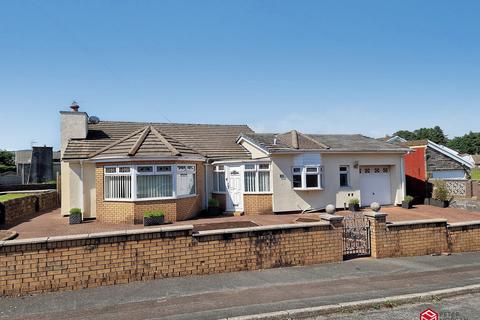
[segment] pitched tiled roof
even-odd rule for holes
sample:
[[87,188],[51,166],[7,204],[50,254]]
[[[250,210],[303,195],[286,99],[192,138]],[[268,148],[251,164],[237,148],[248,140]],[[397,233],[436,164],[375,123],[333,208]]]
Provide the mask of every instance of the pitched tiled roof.
[[90,158],[121,157],[131,157],[135,156],[142,157],[167,156],[201,155],[200,153],[170,137],[161,133],[152,126],[147,126],[139,130],[137,130],[121,139],[117,140],[111,144],[89,155]]
[[[249,158],[248,152],[242,147],[236,143],[236,138],[242,133],[250,133],[254,132],[246,125],[220,125],[198,124],[154,123],[124,122],[102,121],[96,124],[89,124],[87,139],[73,139],[69,141],[63,157],[65,159],[84,159],[92,156],[97,156],[98,151],[109,146],[108,150],[103,150],[102,156],[121,154],[126,154],[140,138],[142,133],[149,126],[157,131],[173,146],[182,154],[198,154],[205,157],[216,159],[242,159]],[[165,143],[160,140],[150,131],[137,151],[136,156],[151,156],[166,153]],[[116,142],[118,143],[112,146]]]
[[294,147],[292,137],[293,131],[281,134],[267,133],[259,133],[243,134],[242,136],[256,144],[265,150],[272,153],[278,152],[301,151],[327,150],[332,151],[387,151],[400,152],[408,150],[396,145],[368,137],[358,134],[349,135],[345,134],[335,134],[331,135],[325,134],[309,134],[297,133],[298,139],[298,148]]

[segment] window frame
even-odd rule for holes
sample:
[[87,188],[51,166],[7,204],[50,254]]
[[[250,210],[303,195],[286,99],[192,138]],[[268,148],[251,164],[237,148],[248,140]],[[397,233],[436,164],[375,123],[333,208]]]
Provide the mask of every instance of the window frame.
[[[324,167],[320,165],[301,165],[297,166],[293,166],[291,171],[292,173],[292,189],[302,191],[302,190],[306,191],[313,190],[324,190]],[[317,175],[317,187],[307,187],[307,175]],[[300,182],[302,187],[294,187],[294,176],[301,176]],[[316,168],[315,172],[310,171],[307,169],[313,169],[311,168]],[[300,170],[300,172],[295,172],[296,168]]]
[[[185,163],[176,164],[174,163],[148,163],[144,164],[133,164],[111,165],[105,165],[103,168],[103,201],[120,202],[136,202],[158,200],[168,200],[185,198],[198,196],[197,175],[197,164]],[[138,198],[137,195],[137,176],[141,176],[144,175],[172,175],[172,196],[162,197]],[[130,198],[107,198],[105,195],[105,176],[121,176],[131,176],[130,187]],[[195,190],[193,194],[182,195],[178,195],[177,186],[177,176],[178,172],[177,167],[185,166],[186,167],[193,166],[193,169],[187,169],[187,173],[194,173],[194,184]],[[151,165],[154,169],[150,172],[138,172],[138,167],[146,167]],[[130,173],[119,172],[121,167],[130,167]],[[162,171],[158,170],[158,167],[170,167],[171,171]],[[115,168],[115,172],[107,172],[108,168]]]
[[[269,163],[246,163],[248,164],[244,164],[243,169],[243,193],[246,194],[272,194],[272,183],[271,164]],[[267,191],[260,191],[259,188],[259,173],[261,172],[268,172],[269,174],[269,190]],[[246,191],[245,188],[245,172],[255,172],[255,182],[254,186],[255,190],[253,191]],[[261,168],[259,167],[263,165],[268,165],[268,168]],[[249,168],[247,169],[246,165],[253,165],[253,168]]]
[[[213,178],[216,182],[216,186],[214,182],[213,187],[213,188],[212,192],[215,193],[221,194],[225,194],[228,192],[225,179],[226,179],[226,174],[225,165],[215,165],[214,167],[213,174]],[[224,184],[225,190],[223,190],[223,191],[218,188],[217,189],[214,187],[219,187],[220,185],[220,180],[219,173],[223,173],[224,175]],[[218,167],[222,167],[221,169]]]
[[[350,170],[350,166],[348,165],[340,165],[339,168],[339,184],[340,188],[351,188]],[[341,182],[341,177],[344,173],[346,176],[347,185],[342,185]],[[342,168],[346,168],[346,171],[342,171]]]

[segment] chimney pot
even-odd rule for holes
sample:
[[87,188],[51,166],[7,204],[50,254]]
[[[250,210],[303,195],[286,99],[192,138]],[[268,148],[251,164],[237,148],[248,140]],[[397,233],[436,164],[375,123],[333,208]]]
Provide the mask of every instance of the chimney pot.
[[73,101],[71,106],[70,107],[73,113],[74,112],[78,112],[79,106],[77,102]]

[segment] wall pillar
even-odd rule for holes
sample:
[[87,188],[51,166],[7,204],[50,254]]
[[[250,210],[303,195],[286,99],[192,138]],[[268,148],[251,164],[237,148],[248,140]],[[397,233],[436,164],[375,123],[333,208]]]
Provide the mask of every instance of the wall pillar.
[[382,258],[384,254],[383,249],[383,245],[385,244],[386,236],[386,218],[388,214],[384,213],[371,211],[372,212],[363,213],[370,223],[371,247],[371,256],[374,258]]

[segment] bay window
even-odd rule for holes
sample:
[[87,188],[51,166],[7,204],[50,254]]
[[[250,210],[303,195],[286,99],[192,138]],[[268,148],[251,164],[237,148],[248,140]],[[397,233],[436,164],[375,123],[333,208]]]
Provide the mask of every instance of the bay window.
[[323,188],[323,166],[297,166],[292,168],[292,184],[294,189],[303,189],[307,190],[309,189],[316,190]]
[[169,199],[184,196],[196,195],[196,166],[191,164],[180,165],[164,164],[149,164],[147,165],[138,165],[106,166],[104,169],[104,196],[105,200],[140,200]]
[[244,169],[244,186],[245,192],[270,192],[270,164],[245,164]]
[[147,166],[137,166],[137,198],[140,199],[158,198],[173,197],[173,185],[172,166],[168,165],[155,166],[151,165]]
[[214,167],[213,180],[213,188],[214,192],[226,192],[225,175],[225,169],[223,165],[218,165]]

